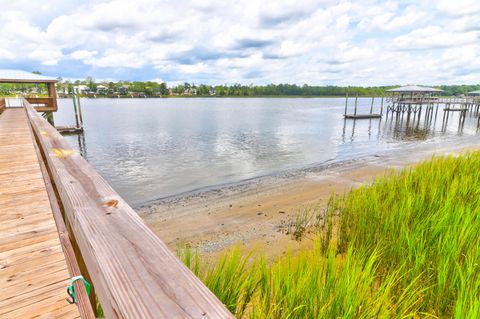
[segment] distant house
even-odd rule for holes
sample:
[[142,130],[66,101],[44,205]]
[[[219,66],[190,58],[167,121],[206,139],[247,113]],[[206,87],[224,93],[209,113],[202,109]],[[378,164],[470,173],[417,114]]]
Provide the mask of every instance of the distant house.
[[209,91],[209,94],[212,96],[216,95],[216,91],[215,88],[211,87]]
[[129,97],[136,98],[145,98],[148,96],[143,92],[129,92],[127,93],[131,96]]
[[74,87],[74,91],[77,93],[82,94],[86,94],[90,91],[88,86],[84,85],[77,85],[75,86]]
[[98,84],[96,90],[97,94],[104,95],[108,93],[108,87],[104,85],[100,84],[99,86]]
[[117,92],[118,94],[123,95],[127,94],[129,90],[129,86],[127,85],[123,85],[119,87],[118,86]]
[[188,95],[192,96],[193,95],[197,95],[197,89],[195,88],[188,88],[184,90],[183,95]]

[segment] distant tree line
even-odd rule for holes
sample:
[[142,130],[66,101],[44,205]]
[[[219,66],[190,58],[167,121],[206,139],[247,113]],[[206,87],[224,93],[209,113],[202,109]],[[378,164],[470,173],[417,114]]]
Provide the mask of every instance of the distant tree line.
[[[386,86],[372,86],[368,87],[354,86],[337,86],[331,85],[323,86],[287,84],[247,85],[236,84],[230,85],[210,85],[190,83],[184,83],[168,88],[166,83],[130,81],[125,81],[102,83],[96,83],[91,77],[83,81],[76,81],[72,83],[68,81],[59,81],[59,86],[66,85],[69,87],[68,92],[71,92],[73,87],[80,85],[87,85],[92,92],[96,92],[96,88],[100,85],[108,88],[108,93],[119,93],[124,94],[128,92],[135,93],[143,93],[147,96],[207,96],[230,97],[251,97],[274,96],[302,96],[306,97],[325,96],[343,96],[347,93],[351,96],[379,96],[384,95],[386,90],[398,87],[398,85]],[[451,85],[433,86],[445,90],[440,95],[452,96],[465,94],[471,91],[480,90],[480,84],[475,85]]]
[[[346,87],[329,85],[325,86],[286,84],[250,85],[235,84],[231,85],[212,85],[185,83],[170,87],[165,83],[160,83],[152,81],[137,81],[97,82],[93,77],[88,77],[84,80],[69,81],[58,77],[57,92],[62,95],[71,95],[74,91],[84,95],[107,96],[113,96],[117,97],[126,96],[156,97],[179,96],[200,96],[239,97],[297,96],[302,97],[331,96],[343,97],[347,93],[351,96],[379,96],[384,95],[386,90],[399,86],[374,86],[370,87],[350,86]],[[46,94],[46,87],[34,84],[0,84],[0,95],[24,93],[29,94]],[[450,96],[457,96],[473,91],[480,90],[480,84],[475,85],[446,85],[434,86],[444,91],[439,95]]]

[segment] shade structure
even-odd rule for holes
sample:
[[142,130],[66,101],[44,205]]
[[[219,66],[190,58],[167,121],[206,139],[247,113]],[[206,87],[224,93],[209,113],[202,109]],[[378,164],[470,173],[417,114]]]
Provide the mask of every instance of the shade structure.
[[45,85],[48,92],[48,96],[37,96],[31,97],[25,96],[25,98],[29,103],[33,105],[36,110],[40,112],[56,112],[58,108],[57,101],[56,86],[57,79],[26,71],[9,69],[0,69],[0,83],[19,84],[23,86],[25,84],[31,85],[38,84]]
[[0,69],[0,83],[53,83],[57,82],[57,79],[25,71],[21,70],[5,69]]
[[417,86],[411,85],[413,86],[405,86],[392,89],[385,91],[388,92],[392,92],[407,93],[411,92],[416,93],[414,92],[424,93],[443,92],[443,90],[430,87],[418,86]]

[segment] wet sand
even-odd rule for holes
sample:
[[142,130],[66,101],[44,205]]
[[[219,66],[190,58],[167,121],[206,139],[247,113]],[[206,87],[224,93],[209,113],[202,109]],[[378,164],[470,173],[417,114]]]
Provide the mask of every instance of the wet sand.
[[197,249],[202,254],[214,256],[226,248],[238,243],[246,249],[257,247],[271,257],[283,254],[286,250],[295,251],[301,247],[311,245],[307,233],[302,241],[296,241],[290,234],[286,234],[283,226],[305,210],[314,209],[322,211],[332,193],[342,194],[359,185],[372,182],[375,178],[412,165],[432,157],[480,149],[480,142],[466,146],[445,146],[441,148],[434,145],[421,145],[406,150],[387,152],[347,162],[318,167],[314,167],[289,173],[255,179],[247,182],[183,196],[174,197],[137,207],[137,211],[153,231],[174,251],[188,244]]

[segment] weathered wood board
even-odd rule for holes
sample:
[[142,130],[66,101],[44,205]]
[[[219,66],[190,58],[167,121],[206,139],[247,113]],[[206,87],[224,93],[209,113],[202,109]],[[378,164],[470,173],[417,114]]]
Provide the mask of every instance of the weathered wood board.
[[25,110],[20,108],[11,109],[7,108],[0,116],[0,318],[31,318],[41,316],[48,318],[79,318],[79,313],[76,305],[71,305],[66,302],[66,289],[69,283],[69,275],[49,201],[34,145]]

